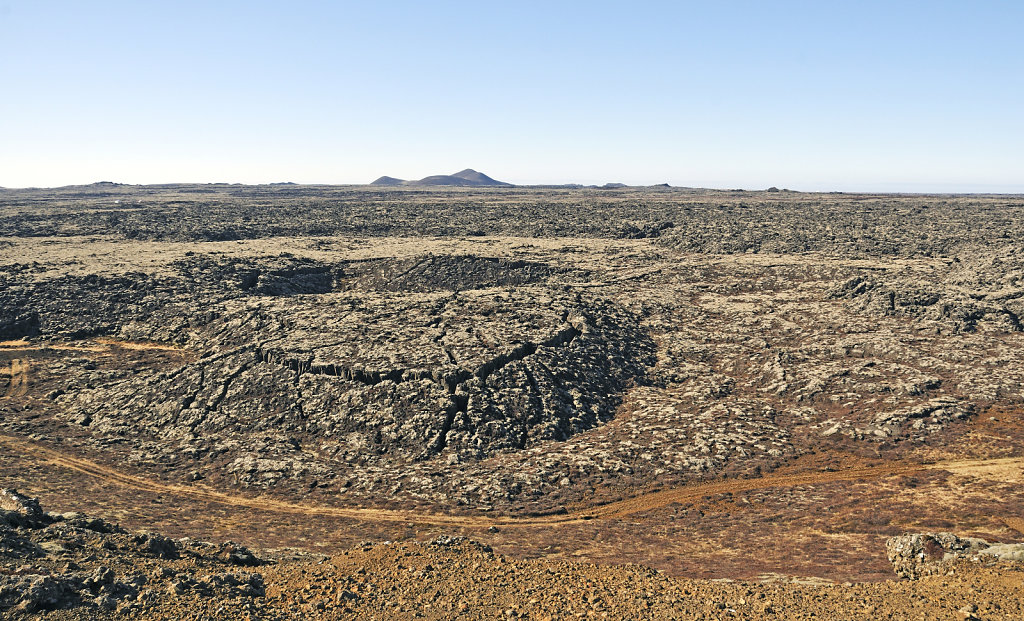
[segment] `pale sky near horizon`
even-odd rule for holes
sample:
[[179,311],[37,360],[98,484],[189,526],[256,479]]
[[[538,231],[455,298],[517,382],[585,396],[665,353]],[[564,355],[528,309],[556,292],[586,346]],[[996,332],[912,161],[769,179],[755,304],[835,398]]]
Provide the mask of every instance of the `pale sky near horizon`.
[[1024,1],[709,2],[261,2],[0,0],[0,187],[54,186],[107,180],[128,183],[199,182],[366,183],[383,174],[410,179],[472,167],[500,180],[521,184],[614,182],[753,189],[774,186],[803,190],[1024,193]]

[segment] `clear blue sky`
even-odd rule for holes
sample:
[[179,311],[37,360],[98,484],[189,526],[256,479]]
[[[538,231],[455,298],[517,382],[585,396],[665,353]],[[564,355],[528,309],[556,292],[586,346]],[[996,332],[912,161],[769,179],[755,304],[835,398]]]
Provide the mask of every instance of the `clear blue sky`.
[[107,180],[134,183],[185,181],[363,183],[385,174],[409,179],[471,167],[513,183],[606,182],[757,188],[772,185],[802,190],[1024,191],[1024,1],[756,2],[259,2],[0,0],[0,187],[49,186]]

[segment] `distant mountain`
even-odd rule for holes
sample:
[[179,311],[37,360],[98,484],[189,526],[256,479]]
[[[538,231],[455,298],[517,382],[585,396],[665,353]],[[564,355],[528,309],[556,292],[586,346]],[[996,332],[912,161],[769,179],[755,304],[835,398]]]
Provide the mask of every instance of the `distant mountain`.
[[455,177],[451,175],[431,175],[418,180],[407,181],[404,185],[415,186],[468,186],[475,185],[470,182],[461,178]]
[[404,180],[388,176],[382,176],[377,179],[370,185],[396,186],[406,183]]
[[460,186],[464,187],[511,186],[511,184],[495,180],[487,175],[471,169],[466,169],[450,175],[436,175],[428,176],[418,180],[403,180],[387,176],[383,176],[374,181],[371,185],[392,186]]
[[494,179],[483,173],[481,173],[472,169],[465,169],[452,175],[452,177],[463,179],[469,182],[473,185],[512,185],[507,183],[501,182]]
[[471,187],[494,186],[506,186],[507,184],[490,180],[490,182],[482,182],[476,181],[455,175],[432,175],[416,181],[408,181],[404,185],[421,186],[456,186]]

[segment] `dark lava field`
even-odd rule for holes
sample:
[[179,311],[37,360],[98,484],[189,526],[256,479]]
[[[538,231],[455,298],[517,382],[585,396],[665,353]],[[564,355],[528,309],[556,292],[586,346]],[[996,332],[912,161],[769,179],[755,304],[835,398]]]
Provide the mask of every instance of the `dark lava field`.
[[[502,589],[531,590],[556,571],[624,593],[636,586],[675,594],[617,608],[580,593],[581,613],[654,618],[800,617],[814,607],[803,590],[878,583],[862,608],[837,602],[837,618],[864,618],[870,605],[894,618],[1017,618],[998,593],[1019,589],[1021,550],[998,547],[1024,537],[1024,196],[819,194],[666,188],[522,188],[183,185],[136,186],[102,183],[57,189],[0,190],[0,486],[38,497],[46,511],[19,499],[0,522],[0,613],[181,618],[181,597],[221,603],[200,613],[215,618],[495,618],[562,618],[553,599],[499,597],[473,576],[502,565],[521,572]],[[933,608],[899,604],[904,582],[960,578],[994,589],[989,604],[928,595]],[[405,555],[433,557],[482,607],[427,604],[425,561],[395,574]],[[921,533],[941,570],[904,572],[889,537]],[[306,569],[326,563],[324,597],[295,597]],[[366,591],[370,562],[385,567],[393,598]],[[708,579],[739,580],[752,594],[719,591]],[[678,589],[711,589],[695,609]]]

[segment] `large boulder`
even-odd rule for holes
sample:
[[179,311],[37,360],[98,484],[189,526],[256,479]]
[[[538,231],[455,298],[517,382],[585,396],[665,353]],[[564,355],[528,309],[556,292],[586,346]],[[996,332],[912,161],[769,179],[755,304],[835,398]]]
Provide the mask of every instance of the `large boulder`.
[[0,510],[17,513],[27,517],[41,517],[44,513],[39,503],[38,499],[28,497],[11,488],[0,488]]

